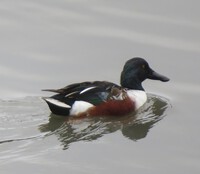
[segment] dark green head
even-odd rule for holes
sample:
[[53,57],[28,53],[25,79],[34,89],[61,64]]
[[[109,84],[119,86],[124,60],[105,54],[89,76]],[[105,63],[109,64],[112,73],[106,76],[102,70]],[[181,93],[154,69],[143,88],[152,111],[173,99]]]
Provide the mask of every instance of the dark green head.
[[137,57],[129,60],[125,63],[123,70],[121,74],[121,86],[125,88],[139,90],[144,90],[142,86],[142,82],[146,79],[159,80],[163,82],[165,82],[169,81],[169,78],[166,77],[160,74],[159,74],[150,68],[148,63],[142,58]]

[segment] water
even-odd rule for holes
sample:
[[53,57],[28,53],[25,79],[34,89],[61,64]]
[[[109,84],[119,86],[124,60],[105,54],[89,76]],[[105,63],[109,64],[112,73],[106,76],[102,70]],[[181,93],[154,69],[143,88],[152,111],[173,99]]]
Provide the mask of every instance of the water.
[[[0,1],[0,46],[0,76],[1,80],[0,103],[0,170],[2,174],[21,173],[120,173],[124,172],[129,173],[199,173],[200,152],[199,154],[200,141],[198,137],[199,129],[199,111],[200,81],[198,77],[200,66],[200,44],[199,3],[188,1],[161,2],[156,0],[150,2],[134,1],[82,1],[21,0],[17,1]],[[125,61],[135,56],[145,57],[155,71],[169,77],[172,81],[164,83],[149,80],[144,82],[144,87],[148,94],[148,102],[137,113],[119,118],[89,118],[81,120],[71,120],[51,114],[46,104],[40,96],[48,96],[52,93],[41,92],[41,89],[50,88],[59,88],[71,83],[89,80],[106,80],[118,83],[120,74]]]

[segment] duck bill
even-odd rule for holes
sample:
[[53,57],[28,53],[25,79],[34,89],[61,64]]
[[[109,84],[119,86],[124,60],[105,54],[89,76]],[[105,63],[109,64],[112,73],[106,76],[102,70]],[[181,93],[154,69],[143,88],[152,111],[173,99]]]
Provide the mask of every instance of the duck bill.
[[163,82],[166,82],[170,80],[169,78],[156,72],[152,70],[151,69],[151,74],[150,72],[147,78],[154,80],[159,80]]

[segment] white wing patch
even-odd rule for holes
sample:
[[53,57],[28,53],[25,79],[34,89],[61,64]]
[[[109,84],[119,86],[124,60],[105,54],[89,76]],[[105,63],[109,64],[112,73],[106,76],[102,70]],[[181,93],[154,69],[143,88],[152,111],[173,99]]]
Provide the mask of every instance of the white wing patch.
[[69,108],[70,108],[72,107],[62,102],[52,98],[45,98],[46,102],[47,100],[48,102],[60,107]]
[[93,87],[89,87],[80,92],[80,94],[86,93],[85,92],[98,87],[94,86]]
[[66,95],[65,97],[69,97],[77,93],[79,93],[79,91],[76,91],[72,92]]

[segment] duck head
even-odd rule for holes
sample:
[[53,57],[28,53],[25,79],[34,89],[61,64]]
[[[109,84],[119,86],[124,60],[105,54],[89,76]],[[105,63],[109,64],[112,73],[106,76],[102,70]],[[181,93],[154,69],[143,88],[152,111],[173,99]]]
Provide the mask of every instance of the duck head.
[[125,88],[139,90],[144,90],[144,88],[142,86],[142,82],[146,79],[159,80],[163,82],[165,82],[169,81],[169,78],[158,73],[151,69],[148,63],[142,58],[137,57],[129,60],[125,63],[123,70],[121,74],[121,86]]

